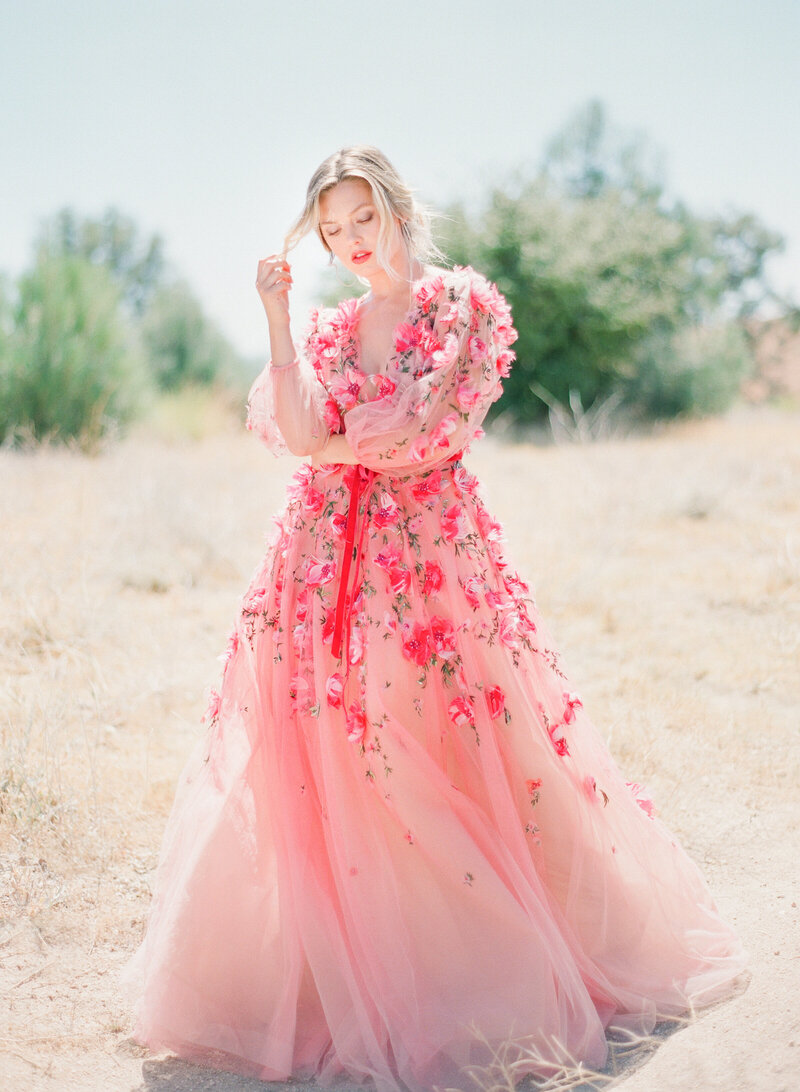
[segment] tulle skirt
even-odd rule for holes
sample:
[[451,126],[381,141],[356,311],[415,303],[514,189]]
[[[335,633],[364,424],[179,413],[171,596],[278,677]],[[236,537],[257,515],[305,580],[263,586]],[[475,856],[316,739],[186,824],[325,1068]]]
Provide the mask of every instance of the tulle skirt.
[[609,1026],[647,1033],[657,1021],[725,996],[746,961],[735,932],[720,916],[702,876],[639,787],[626,781],[568,681],[526,583],[508,569],[498,524],[488,515],[475,480],[457,463],[435,473],[434,505],[420,502],[419,479],[390,480],[365,503],[369,522],[342,663],[331,654],[337,568],[321,556],[319,520],[341,537],[348,497],[341,469],[299,470],[273,539],[247,590],[229,642],[221,688],[213,697],[206,726],[181,774],[164,838],[145,937],[123,972],[139,1043],[266,1080],[313,1075],[323,1086],[339,1076],[387,1090],[464,1086],[463,1067],[485,1064],[498,1048],[530,1059],[516,1075],[572,1060],[603,1066]]

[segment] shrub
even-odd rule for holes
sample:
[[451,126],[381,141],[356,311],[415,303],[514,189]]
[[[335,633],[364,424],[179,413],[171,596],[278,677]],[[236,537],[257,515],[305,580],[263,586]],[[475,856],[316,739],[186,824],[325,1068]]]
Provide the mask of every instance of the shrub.
[[0,362],[0,440],[27,434],[37,439],[75,439],[85,448],[93,447],[112,424],[123,424],[132,418],[143,403],[148,390],[147,370],[135,348],[133,336],[119,309],[119,291],[107,270],[78,257],[40,255],[34,267],[19,279],[16,299],[11,305],[4,350]]
[[641,348],[635,377],[629,385],[629,397],[651,417],[661,418],[692,414],[698,416],[721,412],[734,401],[744,379],[753,371],[753,357],[746,335],[738,325],[730,323],[724,325],[700,325],[685,327],[669,338],[653,337]]
[[238,355],[224,336],[204,313],[202,306],[185,282],[181,281],[159,287],[141,319],[141,341],[154,377],[161,390],[173,391],[185,385],[204,386],[219,382],[224,386],[243,387],[245,368]]

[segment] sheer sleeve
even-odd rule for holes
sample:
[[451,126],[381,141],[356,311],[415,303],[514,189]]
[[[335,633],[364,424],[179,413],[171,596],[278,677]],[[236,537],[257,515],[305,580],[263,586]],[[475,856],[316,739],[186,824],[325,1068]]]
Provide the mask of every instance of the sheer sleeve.
[[276,456],[290,452],[296,455],[312,454],[323,447],[332,431],[338,431],[338,412],[322,381],[319,363],[313,356],[314,334],[319,313],[314,309],[302,343],[303,349],[295,364],[273,368],[270,361],[253,383],[248,394],[246,427],[255,431]]
[[395,331],[398,367],[390,375],[389,392],[377,399],[354,406],[343,415],[347,439],[357,458],[368,468],[402,474],[431,468],[465,449],[478,434],[490,405],[502,395],[502,379],[508,375],[515,355],[507,348],[517,338],[507,303],[495,286],[470,267],[459,267],[444,275],[436,293],[423,296],[419,321],[402,325]]

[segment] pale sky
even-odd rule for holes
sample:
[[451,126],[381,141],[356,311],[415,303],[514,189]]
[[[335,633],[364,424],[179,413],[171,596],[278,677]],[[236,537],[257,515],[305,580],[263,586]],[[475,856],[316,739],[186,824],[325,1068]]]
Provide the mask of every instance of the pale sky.
[[[172,265],[189,280],[213,317],[242,352],[266,357],[266,321],[253,285],[258,258],[279,249],[286,228],[300,211],[309,177],[324,157],[347,143],[367,142],[380,146],[423,199],[437,206],[457,197],[473,202],[517,167],[536,167],[548,139],[591,97],[601,98],[615,127],[644,135],[663,162],[669,192],[700,213],[751,211],[787,237],[787,251],[770,266],[775,286],[800,298],[800,2],[796,0],[476,0],[314,3],[309,0],[0,0],[0,271],[15,275],[27,265],[39,221],[65,205],[95,217],[112,204],[135,219],[144,233],[161,233]],[[300,329],[326,256],[312,237],[295,252],[293,324]]]

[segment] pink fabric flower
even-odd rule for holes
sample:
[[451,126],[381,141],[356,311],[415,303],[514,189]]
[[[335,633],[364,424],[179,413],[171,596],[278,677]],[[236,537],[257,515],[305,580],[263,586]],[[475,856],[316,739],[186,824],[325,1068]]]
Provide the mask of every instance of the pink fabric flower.
[[443,571],[441,567],[437,562],[429,560],[425,562],[424,575],[423,594],[427,596],[434,595],[440,591],[443,581]]
[[456,502],[443,512],[441,518],[441,526],[444,537],[447,542],[451,542],[463,538],[466,533],[466,520],[465,513],[462,503]]
[[345,343],[350,340],[357,322],[357,299],[348,299],[341,302],[331,320],[330,325],[337,334],[339,343]]
[[329,676],[326,682],[326,698],[329,705],[334,708],[338,709],[342,706],[344,682],[340,673],[336,672]]
[[244,601],[243,605],[243,609],[246,613],[253,614],[259,613],[266,609],[267,602],[269,593],[267,587],[259,586],[249,592]]
[[411,573],[407,566],[403,565],[397,565],[391,567],[388,572],[391,588],[394,595],[404,595],[409,591],[411,584]]
[[516,600],[529,596],[530,590],[528,584],[523,581],[517,573],[503,575],[504,586],[511,597]]
[[521,616],[518,610],[509,610],[503,616],[500,622],[498,633],[499,639],[509,648],[513,650],[520,647]]
[[424,313],[428,313],[435,298],[440,294],[444,286],[443,276],[437,275],[431,279],[423,283],[419,288],[415,297],[416,302]]
[[441,471],[437,469],[427,475],[419,481],[412,485],[411,490],[412,494],[417,501],[423,501],[430,497],[438,495],[442,491],[443,485]]
[[396,351],[401,354],[407,352],[415,347],[417,343],[417,332],[418,328],[412,324],[407,322],[399,325],[395,331],[395,343]]
[[313,343],[314,350],[321,359],[329,362],[335,360],[339,353],[339,349],[337,333],[331,325],[323,324],[318,327]]
[[496,685],[486,690],[486,697],[489,708],[491,718],[496,719],[504,712],[505,706],[505,694],[501,687]]
[[373,377],[378,392],[377,397],[382,399],[390,397],[396,391],[397,384],[387,376],[380,374],[375,374]]
[[435,333],[433,329],[425,325],[418,326],[417,342],[417,346],[425,360],[442,351],[442,345]]
[[541,788],[542,784],[542,780],[540,777],[535,779],[527,779],[525,783],[526,789],[529,794],[532,794]]
[[456,431],[458,424],[458,417],[454,412],[445,416],[435,427],[430,436],[430,442],[433,447],[439,449],[448,449],[450,445],[449,437]]
[[366,733],[368,729],[368,724],[365,712],[360,703],[356,700],[348,707],[346,715],[346,723],[347,739],[353,743],[363,744]]
[[433,649],[440,658],[446,661],[452,658],[456,652],[456,636],[454,628],[451,622],[445,618],[434,616],[430,623],[430,638]]
[[565,692],[562,695],[565,702],[565,708],[563,718],[565,724],[571,724],[575,719],[575,708],[582,707],[582,702],[578,696]]
[[309,487],[303,499],[303,507],[308,514],[315,516],[321,512],[325,502],[325,494],[319,490]]
[[309,487],[315,471],[313,467],[308,463],[303,463],[297,470],[290,481],[287,487],[287,494],[290,499],[302,502]]
[[335,561],[331,561],[321,560],[313,556],[308,558],[306,565],[306,586],[313,589],[329,583],[334,579],[336,572],[336,565]]
[[495,362],[495,367],[498,374],[501,378],[506,378],[510,375],[512,362],[515,360],[515,354],[510,351],[504,351],[496,355]]
[[476,496],[479,488],[479,482],[476,476],[469,471],[463,466],[457,466],[452,477],[458,489],[466,493],[471,496]]
[[474,575],[467,578],[463,585],[464,594],[470,606],[475,610],[480,606],[480,602],[479,593],[483,590],[484,584],[482,580]]
[[482,362],[486,357],[488,353],[488,348],[485,342],[476,335],[470,337],[468,342],[470,354],[473,362],[478,363]]
[[225,650],[218,658],[224,664],[224,668],[226,668],[231,659],[234,657],[240,646],[240,639],[238,631],[234,629],[229,636],[227,645]]
[[338,538],[344,537],[346,531],[347,517],[346,513],[336,512],[331,515],[329,523],[334,535]]
[[425,666],[433,652],[431,645],[431,634],[427,627],[421,622],[415,622],[410,627],[407,623],[404,629],[403,640],[403,654],[419,666]]
[[395,543],[391,543],[382,547],[380,551],[375,558],[376,565],[387,572],[394,567],[400,564],[402,555],[401,547]]
[[380,497],[379,506],[373,514],[373,521],[376,527],[383,529],[388,527],[397,528],[400,516],[400,510],[398,505],[390,493],[383,489]]
[[[473,277],[471,281],[470,292],[470,304],[472,308],[485,313],[491,313],[496,302],[496,293],[492,291],[492,287],[481,278]],[[464,267],[474,273],[471,267]]]
[[480,503],[477,508],[476,517],[478,525],[484,538],[488,542],[499,542],[503,540],[504,536],[504,531],[502,526],[499,521],[493,519],[485,507]]
[[456,394],[456,399],[459,407],[462,411],[467,412],[475,407],[480,402],[482,397],[481,392],[465,384],[460,384],[457,389]]
[[434,351],[431,357],[432,366],[437,370],[448,367],[456,360],[458,353],[458,339],[454,333],[450,332],[446,335],[444,343],[441,347]]
[[441,326],[452,326],[459,318],[459,307],[457,302],[451,302],[441,308],[438,314],[438,321]]
[[360,392],[366,378],[363,374],[348,366],[344,370],[344,374],[333,373],[329,380],[329,386],[336,400],[345,411],[353,408],[358,404]]
[[419,435],[412,443],[408,452],[409,461],[416,463],[424,462],[428,457],[429,449],[428,438],[423,435]]
[[363,660],[366,644],[364,625],[357,625],[352,628],[350,636],[349,655],[349,662],[351,666],[355,666]]
[[452,700],[448,707],[448,714],[453,724],[458,727],[470,726],[474,724],[474,711],[472,703],[470,699],[464,696],[460,696]]
[[341,428],[341,418],[339,409],[334,399],[330,398],[326,400],[323,410],[323,420],[326,427],[333,433],[338,433]]

